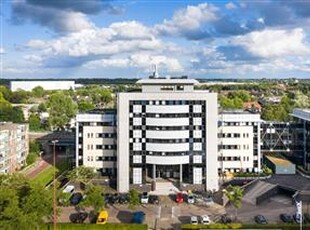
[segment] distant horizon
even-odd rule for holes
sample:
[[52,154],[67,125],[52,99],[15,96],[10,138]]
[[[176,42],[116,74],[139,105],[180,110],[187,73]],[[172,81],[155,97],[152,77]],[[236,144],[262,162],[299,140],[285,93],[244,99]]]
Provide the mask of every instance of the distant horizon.
[[154,1],[116,0],[103,1],[99,0],[78,1],[72,0],[48,1],[21,0],[23,1],[1,1],[0,30],[0,78],[16,79],[25,78],[38,78],[33,76],[51,76],[56,79],[65,76],[75,76],[66,78],[140,78],[148,75],[157,64],[160,75],[179,76],[185,74],[197,79],[262,79],[285,79],[289,78],[310,79],[310,1],[242,0],[205,1],[201,0],[189,1],[190,0],[161,2]]

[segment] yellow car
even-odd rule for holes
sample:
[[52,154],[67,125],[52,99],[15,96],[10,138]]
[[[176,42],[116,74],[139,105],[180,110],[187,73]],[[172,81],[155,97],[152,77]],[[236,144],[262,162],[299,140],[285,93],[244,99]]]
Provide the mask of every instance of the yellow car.
[[96,223],[97,224],[106,224],[107,222],[108,216],[108,212],[106,211],[101,211],[98,216]]

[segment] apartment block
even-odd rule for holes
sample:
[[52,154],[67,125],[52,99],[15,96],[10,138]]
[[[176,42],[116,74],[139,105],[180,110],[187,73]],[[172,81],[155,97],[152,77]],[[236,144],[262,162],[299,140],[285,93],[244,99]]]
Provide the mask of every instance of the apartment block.
[[218,142],[218,165],[219,173],[232,172],[261,172],[261,152],[260,137],[261,123],[260,114],[243,111],[224,111],[219,114]]
[[0,123],[0,173],[12,173],[19,169],[26,164],[26,158],[28,154],[29,150],[28,143],[28,124]]

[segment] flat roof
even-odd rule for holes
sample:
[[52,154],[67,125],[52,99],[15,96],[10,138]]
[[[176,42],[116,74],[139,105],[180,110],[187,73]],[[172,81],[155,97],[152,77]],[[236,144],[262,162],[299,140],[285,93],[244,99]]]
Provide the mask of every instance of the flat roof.
[[293,109],[293,111],[290,115],[294,117],[308,121],[310,121],[310,109]]
[[275,156],[265,155],[266,158],[276,165],[293,165],[293,163],[292,163],[286,159],[277,157]]
[[136,82],[137,84],[152,85],[170,84],[174,84],[191,85],[195,85],[199,83],[197,80],[193,79],[179,79],[175,78],[171,79],[165,78],[153,78],[151,79],[143,79],[139,80]]

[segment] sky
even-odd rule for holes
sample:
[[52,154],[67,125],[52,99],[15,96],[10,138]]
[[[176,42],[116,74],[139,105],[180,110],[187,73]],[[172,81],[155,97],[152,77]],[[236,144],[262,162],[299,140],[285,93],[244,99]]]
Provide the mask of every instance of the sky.
[[161,0],[56,0],[0,0],[0,78],[27,78],[31,79],[52,78],[72,79],[77,78],[144,78],[151,74],[156,63],[160,77],[188,75],[192,78],[208,79],[221,78],[237,79],[258,78],[310,78],[310,1],[271,0],[209,1]]

